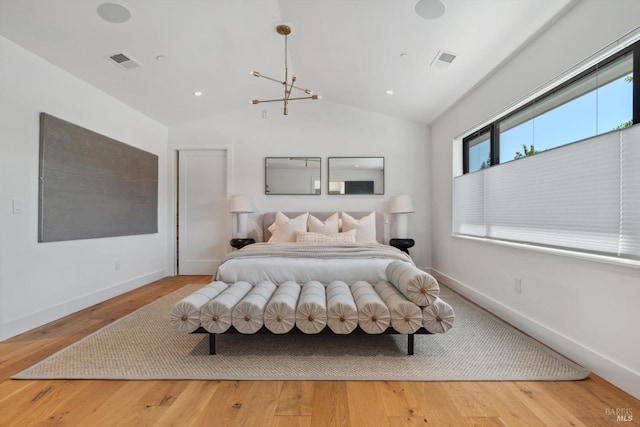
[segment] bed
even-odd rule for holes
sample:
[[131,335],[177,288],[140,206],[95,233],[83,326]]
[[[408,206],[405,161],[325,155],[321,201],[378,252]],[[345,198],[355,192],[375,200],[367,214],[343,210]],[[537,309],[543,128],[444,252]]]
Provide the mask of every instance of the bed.
[[229,253],[223,259],[211,283],[176,304],[170,315],[172,325],[181,332],[209,333],[209,353],[216,354],[216,334],[294,333],[315,334],[403,334],[407,336],[407,354],[414,353],[414,334],[446,333],[453,324],[453,309],[439,298],[439,285],[433,277],[416,267],[409,255],[383,243],[385,238],[385,215],[378,212],[271,212],[262,215],[263,241]]

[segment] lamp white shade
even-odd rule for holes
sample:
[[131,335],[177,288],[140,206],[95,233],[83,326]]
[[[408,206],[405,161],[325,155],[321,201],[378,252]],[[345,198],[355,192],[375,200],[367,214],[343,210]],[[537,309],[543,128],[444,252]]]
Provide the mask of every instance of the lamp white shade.
[[410,196],[406,195],[401,195],[399,196],[394,196],[390,198],[389,212],[397,214],[400,213],[407,213],[414,212],[413,202]]
[[252,202],[250,198],[246,196],[231,196],[229,208],[229,212],[234,213],[247,213],[254,212],[254,207]]
[[254,212],[254,206],[249,197],[245,196],[232,196],[230,201],[229,210],[232,213],[236,214],[236,235],[233,237],[240,238],[247,238],[247,217],[249,212]]

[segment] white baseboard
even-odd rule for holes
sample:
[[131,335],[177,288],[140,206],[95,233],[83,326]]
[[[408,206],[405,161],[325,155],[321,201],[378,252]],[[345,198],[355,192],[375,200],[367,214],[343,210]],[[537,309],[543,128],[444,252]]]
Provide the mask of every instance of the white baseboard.
[[2,341],[22,333],[81,310],[111,298],[167,276],[168,272],[168,268],[163,268],[108,287],[52,306],[9,321],[2,325],[0,339]]
[[568,337],[514,310],[500,302],[443,273],[431,268],[430,273],[441,283],[467,298],[517,328],[551,348],[590,370],[597,375],[636,398],[640,398],[640,374]]

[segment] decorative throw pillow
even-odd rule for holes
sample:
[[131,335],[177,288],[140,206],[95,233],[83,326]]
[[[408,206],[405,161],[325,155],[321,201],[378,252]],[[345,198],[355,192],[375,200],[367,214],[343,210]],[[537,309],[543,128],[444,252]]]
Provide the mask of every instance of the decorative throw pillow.
[[308,213],[302,214],[295,218],[291,219],[282,213],[277,211],[275,221],[275,228],[272,233],[272,235],[268,242],[274,243],[279,242],[296,242],[296,231],[306,232],[307,226]]
[[376,222],[375,211],[357,220],[345,212],[341,212],[342,222],[342,228],[344,232],[356,229],[356,242],[361,243],[377,243],[376,236]]
[[327,234],[312,232],[297,232],[296,235],[297,235],[296,242],[299,243],[322,243],[333,244],[356,243],[356,231],[355,229],[348,232]]
[[310,214],[308,220],[308,228],[309,232],[325,234],[331,234],[339,232],[339,216],[337,212],[328,217],[325,221],[322,221]]

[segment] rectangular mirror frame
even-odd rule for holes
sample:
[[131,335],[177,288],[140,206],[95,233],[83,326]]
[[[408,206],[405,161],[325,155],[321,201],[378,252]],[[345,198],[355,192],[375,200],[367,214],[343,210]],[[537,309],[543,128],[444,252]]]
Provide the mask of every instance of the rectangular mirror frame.
[[[384,195],[384,185],[385,163],[384,157],[366,156],[362,157],[328,157],[328,182],[327,191],[329,195]],[[335,167],[336,163],[344,163],[338,168]],[[350,176],[354,179],[343,179]],[[341,187],[338,189],[334,188],[337,186]],[[353,167],[348,166],[353,163]],[[338,179],[331,180],[334,178],[338,177]]]

